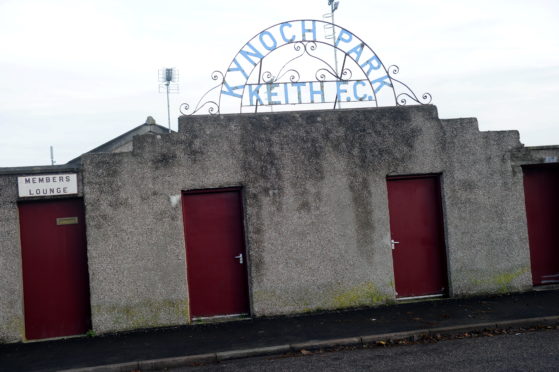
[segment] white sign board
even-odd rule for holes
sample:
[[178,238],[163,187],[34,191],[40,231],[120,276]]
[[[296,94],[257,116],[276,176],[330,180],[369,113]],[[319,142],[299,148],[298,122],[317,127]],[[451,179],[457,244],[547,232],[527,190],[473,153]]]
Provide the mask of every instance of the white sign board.
[[24,176],[18,177],[18,185],[19,197],[57,196],[60,195],[70,195],[78,193],[77,186],[77,174],[73,173],[71,174],[56,174],[36,175]]

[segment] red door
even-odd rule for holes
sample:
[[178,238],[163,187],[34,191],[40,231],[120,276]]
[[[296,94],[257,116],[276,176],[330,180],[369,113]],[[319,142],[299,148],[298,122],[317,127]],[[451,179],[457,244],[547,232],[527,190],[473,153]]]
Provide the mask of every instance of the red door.
[[559,166],[534,166],[524,168],[524,179],[525,199],[528,229],[533,285],[541,285],[559,283]]
[[67,199],[63,200],[26,202],[19,204],[20,228],[22,256],[25,324],[26,339],[38,339],[83,334],[91,327],[89,298],[89,280],[88,275],[83,202],[79,199]]
[[412,297],[445,294],[447,285],[446,262],[442,213],[439,180],[438,176],[388,178],[387,182],[391,235],[392,240],[395,283],[397,297]]
[[197,192],[184,192],[182,197],[187,259],[187,271],[190,306],[190,314],[191,318],[244,314],[249,314],[249,305],[245,249],[242,216],[241,190],[235,189],[226,189]]

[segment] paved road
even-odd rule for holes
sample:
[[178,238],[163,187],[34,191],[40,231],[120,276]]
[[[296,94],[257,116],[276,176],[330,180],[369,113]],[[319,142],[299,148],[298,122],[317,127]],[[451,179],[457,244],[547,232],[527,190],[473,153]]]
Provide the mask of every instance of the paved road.
[[233,361],[205,366],[175,369],[174,372],[225,371],[303,371],[307,372],[312,371],[411,371],[481,371],[485,372],[500,371],[559,371],[559,329],[517,334],[475,338],[458,339],[430,344],[423,344],[383,347],[323,353],[304,356],[249,359]]

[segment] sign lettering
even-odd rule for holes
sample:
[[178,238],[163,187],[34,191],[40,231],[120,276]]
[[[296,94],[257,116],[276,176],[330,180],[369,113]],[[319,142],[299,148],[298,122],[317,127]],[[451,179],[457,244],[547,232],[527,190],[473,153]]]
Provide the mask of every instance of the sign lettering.
[[248,91],[248,95],[243,102],[245,106],[270,105],[282,105],[311,103],[334,103],[337,99],[343,102],[354,102],[373,101],[374,97],[367,80],[353,80],[349,81],[311,81],[287,83],[247,84]]
[[[400,71],[396,65],[386,67],[375,52],[361,39],[346,29],[332,23],[319,20],[295,20],[277,24],[260,32],[241,47],[224,73],[215,70],[211,78],[220,82],[206,93],[190,113],[185,112],[191,108],[188,104],[181,105],[181,113],[186,114],[194,114],[206,107],[210,114],[221,113],[222,107],[240,107],[243,113],[243,106],[257,112],[259,107],[310,104],[333,104],[333,108],[340,107],[341,103],[360,108],[359,103],[363,103],[368,106],[406,105],[408,101],[420,104],[430,103],[432,97],[426,92],[419,99],[409,87],[393,77]],[[218,93],[216,98],[207,98],[212,91]]]
[[19,197],[55,196],[60,195],[68,195],[77,194],[77,174],[73,173],[69,174],[59,174],[37,175],[24,176],[18,177],[18,189]]

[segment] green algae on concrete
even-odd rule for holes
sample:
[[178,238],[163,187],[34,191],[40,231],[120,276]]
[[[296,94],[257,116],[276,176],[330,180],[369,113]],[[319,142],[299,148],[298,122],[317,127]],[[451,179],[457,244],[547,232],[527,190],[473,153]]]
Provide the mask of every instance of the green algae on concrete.
[[387,303],[389,298],[386,294],[381,292],[373,283],[364,283],[364,284],[356,286],[348,290],[346,290],[336,295],[333,300],[334,306],[336,308],[344,308],[362,306],[369,306]]
[[308,295],[305,295],[297,297],[292,297],[285,293],[278,293],[271,291],[258,290],[253,292],[252,298],[255,309],[256,316],[262,316],[291,313],[310,312],[317,311],[317,307],[310,302]]
[[476,279],[472,280],[472,285],[479,290],[479,288],[488,287],[492,288],[492,291],[497,292],[502,294],[516,291],[518,288],[512,284],[516,279],[529,272],[529,268],[525,267],[513,271],[501,273],[494,275],[486,279]]
[[522,268],[513,272],[500,274],[493,277],[493,282],[499,286],[499,292],[504,293],[512,292],[515,288],[511,285],[514,280],[519,277],[528,272],[528,268]]
[[16,341],[18,336],[22,339],[25,339],[25,325],[24,318],[21,316],[10,317],[6,324],[8,325],[4,329],[0,329],[0,343],[6,343]]
[[[367,282],[350,288],[325,289],[322,296],[314,303],[310,301],[311,296],[307,295],[301,295],[297,297],[288,297],[284,294],[279,294],[267,291],[255,291],[253,295],[253,302],[259,315],[265,315],[308,313],[364,306],[373,306],[392,302],[393,297],[381,291],[372,282]],[[273,309],[281,311],[270,311],[270,309]]]
[[125,306],[119,305],[96,305],[92,306],[92,317],[97,319],[104,324],[93,324],[94,328],[93,330],[99,333],[114,331],[129,330],[145,328],[169,326],[189,323],[188,300],[165,300],[163,301],[146,301]]

